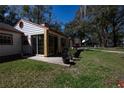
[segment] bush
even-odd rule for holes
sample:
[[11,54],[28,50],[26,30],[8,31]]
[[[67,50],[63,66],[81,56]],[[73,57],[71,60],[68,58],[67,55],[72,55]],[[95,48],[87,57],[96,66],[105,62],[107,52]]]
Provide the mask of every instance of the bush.
[[73,56],[76,52],[77,50],[74,48],[69,48],[69,49],[68,53]]

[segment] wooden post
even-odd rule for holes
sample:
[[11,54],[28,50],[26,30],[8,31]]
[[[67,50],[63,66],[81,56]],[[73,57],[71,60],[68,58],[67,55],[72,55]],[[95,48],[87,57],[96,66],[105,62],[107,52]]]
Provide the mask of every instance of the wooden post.
[[48,40],[49,42],[48,35],[48,30],[46,29],[44,33],[44,56],[46,56],[47,58],[48,54],[48,42],[49,44]]

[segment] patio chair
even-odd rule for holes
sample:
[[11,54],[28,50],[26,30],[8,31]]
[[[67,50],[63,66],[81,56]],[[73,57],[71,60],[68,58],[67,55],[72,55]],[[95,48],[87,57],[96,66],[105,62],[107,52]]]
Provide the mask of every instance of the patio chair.
[[77,50],[74,54],[75,59],[76,58],[79,58],[80,54],[82,50]]
[[70,64],[74,62],[73,61],[72,54],[71,56],[68,52],[68,49],[64,49],[62,53],[63,62],[66,64]]

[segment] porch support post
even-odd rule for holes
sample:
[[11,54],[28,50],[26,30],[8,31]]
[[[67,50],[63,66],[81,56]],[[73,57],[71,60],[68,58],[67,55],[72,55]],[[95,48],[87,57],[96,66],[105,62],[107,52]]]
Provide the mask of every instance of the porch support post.
[[38,34],[36,37],[36,52],[38,55]]
[[48,36],[48,32],[47,28],[44,32],[44,56],[46,56],[47,58],[48,54],[48,42],[49,44],[48,40],[49,41]]
[[61,40],[59,36],[58,37],[58,52],[61,53]]

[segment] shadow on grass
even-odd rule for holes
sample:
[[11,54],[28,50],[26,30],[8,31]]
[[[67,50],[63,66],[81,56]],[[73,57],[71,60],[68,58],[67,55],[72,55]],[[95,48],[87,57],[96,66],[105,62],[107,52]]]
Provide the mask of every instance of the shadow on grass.
[[70,62],[70,65],[75,65],[77,63],[74,62]]
[[0,63],[2,63],[9,62],[21,59],[25,59],[29,56],[22,57],[24,56],[18,55],[10,55],[8,56],[0,57]]
[[74,62],[67,62],[69,63],[65,63],[63,64],[67,64],[71,66],[77,64]]
[[121,59],[124,59],[124,56],[120,56]]

